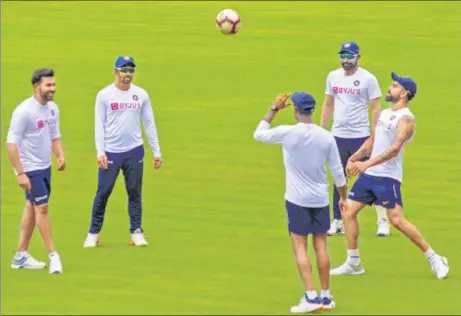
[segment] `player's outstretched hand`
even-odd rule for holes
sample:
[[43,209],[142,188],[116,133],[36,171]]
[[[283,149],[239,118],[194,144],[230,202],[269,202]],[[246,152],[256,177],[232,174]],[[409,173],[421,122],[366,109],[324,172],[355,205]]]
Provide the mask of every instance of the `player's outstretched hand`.
[[273,103],[277,108],[279,110],[283,109],[289,106],[289,100],[290,94],[286,93],[285,93],[277,96]]
[[161,166],[163,162],[162,158],[160,157],[155,157],[154,160],[154,167],[155,169],[159,169]]
[[105,155],[101,155],[103,156],[98,157],[97,161],[100,168],[105,169],[109,168],[108,167],[108,165],[107,156]]
[[65,160],[64,155],[62,155],[58,157],[58,171],[63,171],[65,169],[66,165],[66,164]]
[[17,178],[20,187],[28,191],[29,192],[31,192],[31,184],[29,179],[27,175],[26,174],[22,174],[17,176],[18,180]]

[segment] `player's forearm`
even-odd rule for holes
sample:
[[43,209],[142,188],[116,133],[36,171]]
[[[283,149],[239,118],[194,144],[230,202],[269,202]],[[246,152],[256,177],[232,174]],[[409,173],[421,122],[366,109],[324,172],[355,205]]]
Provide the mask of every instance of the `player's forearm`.
[[7,148],[9,159],[17,173],[19,175],[24,173],[24,170],[20,161],[19,151],[18,150],[16,144],[8,143],[7,146]]
[[390,148],[380,155],[377,156],[367,161],[368,168],[377,165],[381,164],[395,157],[399,152],[400,148],[401,147],[396,144],[395,144],[390,147]]
[[326,129],[328,125],[328,124],[331,119],[333,115],[334,109],[334,105],[327,102],[326,101],[323,105],[322,109],[320,126]]
[[347,185],[345,185],[343,186],[338,187],[337,185],[337,189],[341,199],[344,200],[348,199],[347,198]]
[[351,156],[349,160],[352,162],[359,161],[364,158],[369,157],[370,157],[372,152],[374,140],[374,133],[372,133],[372,134],[355,153]]
[[162,154],[161,153],[160,146],[157,134],[157,133],[158,132],[150,130],[152,131],[149,133],[146,131],[147,136],[149,145],[152,151],[154,157],[161,157]]
[[57,138],[52,141],[52,151],[56,157],[60,157],[64,156],[63,150],[62,147],[62,143],[60,138]]
[[151,107],[143,109],[142,115],[142,119],[144,128],[147,138],[150,147],[155,158],[156,157],[161,157],[161,152],[159,142],[158,134],[153,113],[153,111]]
[[270,124],[271,124],[271,123],[275,116],[277,112],[278,111],[271,110],[270,111],[266,113],[266,114],[263,118],[263,120]]

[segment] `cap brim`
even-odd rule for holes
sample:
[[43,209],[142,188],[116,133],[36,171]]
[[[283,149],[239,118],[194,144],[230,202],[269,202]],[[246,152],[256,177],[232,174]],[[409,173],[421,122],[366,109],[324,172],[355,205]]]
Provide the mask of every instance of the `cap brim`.
[[136,67],[136,66],[134,62],[128,62],[130,61],[126,62],[122,64],[115,68],[119,68],[129,66]]
[[339,50],[339,54],[346,53],[355,54],[353,55],[358,54],[358,52],[353,50],[344,49],[340,51]]

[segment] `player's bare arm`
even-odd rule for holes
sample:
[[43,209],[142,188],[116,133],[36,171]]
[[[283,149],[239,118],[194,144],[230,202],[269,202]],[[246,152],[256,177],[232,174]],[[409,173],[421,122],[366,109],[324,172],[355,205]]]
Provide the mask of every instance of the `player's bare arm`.
[[396,138],[394,142],[390,148],[380,155],[374,158],[362,163],[358,162],[356,164],[360,172],[363,172],[370,167],[383,163],[395,157],[400,151],[405,142],[409,140],[412,136],[414,132],[415,122],[413,118],[409,116],[404,116],[397,122],[397,134]]
[[326,95],[325,98],[324,102],[322,107],[321,120],[320,126],[326,129],[328,124],[330,120],[333,115],[334,109],[334,97],[331,95]]
[[381,112],[381,109],[380,98],[374,98],[376,99],[372,99],[369,104],[371,111],[372,129],[373,130],[374,130],[378,122],[379,117]]
[[57,157],[58,161],[58,170],[61,171],[65,169],[65,160],[64,151],[63,153],[61,138],[57,138],[52,141],[52,148],[53,154]]
[[13,166],[17,173],[17,180],[20,187],[30,192],[31,188],[30,180],[29,179],[25,173],[21,163],[20,160],[19,152],[16,145],[17,144],[9,143],[7,145],[8,156]]

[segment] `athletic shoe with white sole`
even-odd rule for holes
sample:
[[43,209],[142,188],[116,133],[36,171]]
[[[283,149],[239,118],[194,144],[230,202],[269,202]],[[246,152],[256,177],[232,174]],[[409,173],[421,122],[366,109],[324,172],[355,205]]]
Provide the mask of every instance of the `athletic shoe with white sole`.
[[350,261],[346,261],[344,264],[338,267],[331,270],[330,271],[330,275],[360,275],[365,273],[365,271],[360,263],[357,265],[352,264]]
[[16,254],[11,265],[12,270],[13,269],[42,269],[46,267],[46,263],[44,262],[38,261],[29,254]]
[[148,244],[141,229],[139,228],[138,227],[131,235],[131,239],[129,243],[129,245],[140,247],[146,247]]

